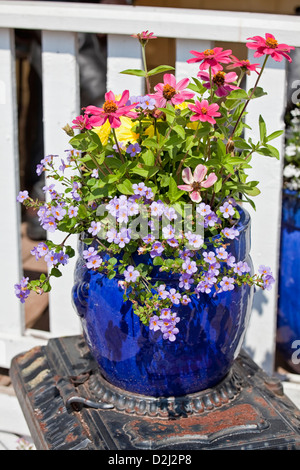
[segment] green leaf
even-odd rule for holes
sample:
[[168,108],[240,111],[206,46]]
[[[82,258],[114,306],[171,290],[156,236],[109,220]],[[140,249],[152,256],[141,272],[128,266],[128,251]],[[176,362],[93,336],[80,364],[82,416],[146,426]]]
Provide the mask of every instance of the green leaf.
[[192,77],[194,84],[192,83],[189,84],[187,88],[188,88],[196,92],[201,94],[201,95],[205,93],[207,90],[202,84],[199,80],[194,77]]
[[214,190],[217,194],[222,188],[222,184],[223,185],[222,179],[218,179],[214,185]]
[[146,75],[145,71],[138,69],[127,69],[119,73],[124,74],[133,75],[141,77],[145,77]]
[[254,92],[252,96],[251,95],[253,88],[250,89],[248,93],[250,99],[250,95],[252,100],[253,99],[261,97],[268,94],[262,89],[264,88],[258,87],[257,87]]
[[48,280],[47,282],[46,280],[45,284],[44,282],[42,288],[44,292],[48,292],[51,291],[51,286]]
[[164,146],[168,148],[171,147],[173,148],[174,147],[180,146],[182,144],[183,140],[179,135],[175,135],[166,140],[168,141],[166,141],[164,144]]
[[127,179],[122,182],[123,183],[117,184],[118,191],[119,190],[122,194],[127,195],[133,195],[134,193],[133,189],[132,188],[132,182],[128,179]]
[[170,176],[168,175],[162,175],[161,178],[160,185],[161,187],[165,187],[169,186]]
[[255,151],[259,154],[271,157],[273,157],[279,160],[280,159],[280,155],[278,149],[268,144],[264,147],[260,148],[259,149]]
[[93,243],[94,239],[92,238],[85,238],[84,240],[83,238],[83,243],[87,245],[89,245]]
[[105,151],[104,151],[100,153],[95,156],[96,159],[99,166],[102,165],[106,157],[105,156]]
[[164,264],[164,260],[161,257],[157,256],[153,258],[153,265],[158,266],[158,265],[162,265]]
[[88,213],[86,207],[82,204],[81,204],[78,209],[78,214],[79,218],[84,219],[86,218],[84,217],[86,217]]
[[66,246],[66,247],[65,251],[67,255],[71,258],[75,256],[75,250],[70,246]]
[[187,152],[194,146],[195,142],[194,135],[189,135],[186,139],[185,151]]
[[244,150],[251,150],[252,147],[246,142],[242,139],[235,139],[234,143],[236,148]]
[[252,196],[256,196],[260,194],[261,192],[257,187],[254,187],[250,188],[246,189],[245,188],[244,193],[249,195]]
[[260,140],[261,142],[265,142],[266,138],[266,125],[264,120],[260,114],[259,118],[259,122]]
[[170,176],[169,183],[169,187],[168,196],[171,203],[173,203],[181,197],[184,193],[184,191],[178,189],[177,184],[175,180],[172,176]]
[[155,148],[159,148],[159,143],[158,145],[157,139],[153,138],[154,137],[150,137],[148,138],[143,141],[143,145],[146,147]]
[[138,166],[135,167],[131,169],[131,173],[137,174],[145,178],[150,178],[159,171],[160,168],[159,167],[151,166],[144,165],[142,168]]
[[102,149],[102,144],[100,139],[98,135],[98,134],[93,131],[90,130],[88,136],[89,134],[89,136],[97,146],[98,147],[101,149]]
[[185,139],[185,131],[183,127],[179,125],[175,125],[173,128],[174,131],[183,139]]
[[51,276],[57,277],[61,277],[62,275],[61,271],[58,269],[54,267],[53,267],[50,273]]
[[238,89],[236,90],[232,90],[228,96],[227,99],[231,99],[229,100],[235,99],[233,100],[247,99],[248,97],[248,95],[246,91],[242,89]]
[[146,165],[150,166],[154,166],[155,160],[155,158],[153,153],[149,148],[147,151],[142,154],[142,159]]
[[217,155],[220,160],[222,160],[222,156],[223,158],[226,154],[226,147],[224,143],[219,139],[218,138],[217,145]]
[[72,147],[76,149],[81,149],[81,150],[86,148],[86,137],[87,137],[85,133],[81,133],[79,134],[78,134],[72,138],[71,138],[69,142]]
[[279,130],[277,131],[276,131],[270,134],[270,135],[266,137],[266,140],[267,142],[276,138],[282,135],[284,131],[283,130]]
[[161,65],[159,66],[154,68],[149,71],[148,72],[148,76],[152,76],[161,73],[171,70],[175,70],[174,67],[167,65]]

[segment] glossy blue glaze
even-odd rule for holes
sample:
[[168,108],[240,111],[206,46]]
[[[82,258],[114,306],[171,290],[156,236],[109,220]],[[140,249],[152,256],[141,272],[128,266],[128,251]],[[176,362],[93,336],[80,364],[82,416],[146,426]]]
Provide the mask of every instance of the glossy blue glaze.
[[300,366],[292,363],[292,357],[298,347],[293,346],[294,341],[300,341],[300,298],[299,294],[300,278],[300,263],[299,259],[300,247],[300,196],[296,192],[284,190],[282,201],[282,216],[281,237],[280,260],[279,283],[279,294],[277,324],[277,346],[285,359],[295,370],[300,373]]
[[[226,376],[240,350],[251,310],[253,290],[246,286],[223,293],[215,297],[209,294],[202,294],[199,299],[194,295],[191,303],[176,309],[181,320],[178,326],[180,330],[174,343],[163,339],[159,333],[154,333],[141,323],[132,310],[131,303],[123,301],[123,291],[118,286],[118,279],[109,280],[106,276],[85,268],[83,258],[78,258],[73,293],[73,300],[76,311],[80,315],[86,340],[103,376],[112,384],[127,391],[152,396],[181,396],[212,387]],[[242,210],[239,226],[240,234],[239,241],[233,240],[228,250],[239,260],[246,260],[252,268],[250,254],[250,216]],[[157,270],[154,274],[156,282],[161,275]],[[170,286],[173,280],[162,280]]]

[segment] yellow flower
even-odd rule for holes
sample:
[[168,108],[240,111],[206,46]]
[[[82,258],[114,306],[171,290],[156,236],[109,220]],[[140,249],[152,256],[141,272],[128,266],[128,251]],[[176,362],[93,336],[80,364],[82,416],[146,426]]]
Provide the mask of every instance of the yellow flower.
[[[121,122],[121,126],[115,129],[117,138],[119,142],[126,142],[130,141],[132,143],[136,143],[139,135],[132,131],[134,124],[131,119],[125,116],[120,117]],[[111,127],[108,120],[101,126],[99,127],[94,127],[93,129],[99,137],[101,141],[102,145],[106,145],[111,132]]]
[[94,127],[93,130],[99,137],[101,141],[102,145],[106,145],[108,141],[109,136],[111,131],[111,127],[109,122],[107,119],[106,121],[102,126],[98,127]]
[[139,135],[132,130],[135,124],[131,119],[125,116],[121,116],[120,118],[122,125],[118,128],[116,128],[116,132],[117,138],[119,142],[127,142],[136,143],[138,139]]

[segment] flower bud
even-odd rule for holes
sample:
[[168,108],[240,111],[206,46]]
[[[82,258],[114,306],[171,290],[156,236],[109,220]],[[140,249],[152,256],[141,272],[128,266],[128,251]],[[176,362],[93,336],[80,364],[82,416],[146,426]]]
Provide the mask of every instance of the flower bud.
[[74,131],[70,126],[69,124],[66,124],[62,129],[65,131],[68,136],[73,137],[74,135]]

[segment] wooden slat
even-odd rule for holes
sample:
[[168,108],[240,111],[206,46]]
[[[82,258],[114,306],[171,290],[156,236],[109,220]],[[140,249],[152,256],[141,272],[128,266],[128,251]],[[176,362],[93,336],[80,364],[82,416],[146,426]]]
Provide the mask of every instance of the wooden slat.
[[215,47],[211,41],[206,41],[199,40],[197,41],[189,39],[176,39],[176,60],[175,64],[176,76],[177,81],[187,77],[188,78],[194,77],[197,78],[197,74],[199,70],[199,63],[189,64],[188,65],[187,60],[194,57],[190,52],[191,50],[195,50],[200,52]]
[[[280,160],[255,154],[251,161],[252,169],[249,173],[249,179],[260,181],[259,187],[261,194],[253,199],[256,205],[256,211],[249,208],[252,220],[252,258],[256,269],[262,264],[270,266],[276,279],[278,278],[281,214],[281,197],[283,162],[284,135],[269,143],[280,151],[281,158]],[[252,130],[247,130],[246,137],[251,137],[254,143],[259,141],[259,129],[258,120],[260,113],[266,122],[268,135],[277,130],[284,129],[283,118],[286,100],[286,61],[277,62],[269,58],[261,80],[259,84],[268,94],[263,97],[253,100],[249,105],[246,121]],[[269,372],[273,370],[275,359],[275,346],[277,307],[277,281],[271,292],[258,290],[254,298],[254,306],[246,338],[246,344],[252,352],[256,362]],[[256,78],[253,73],[247,80],[247,89],[254,85]],[[253,52],[249,51],[249,59],[251,63],[258,63],[259,59],[253,59]]]
[[1,266],[0,275],[1,297],[0,324],[0,338],[2,333],[10,333],[21,334],[24,327],[22,306],[14,293],[14,284],[19,282],[22,276],[20,241],[21,241],[20,222],[20,204],[15,201],[19,191],[18,130],[16,96],[16,83],[14,37],[13,31],[8,29],[0,29],[0,133],[1,137],[0,146],[1,169],[0,174],[0,211],[2,215],[0,242],[0,252]]
[[[66,155],[65,150],[70,149],[69,138],[62,129],[67,123],[72,124],[72,120],[79,114],[79,76],[76,58],[77,46],[76,34],[67,32],[44,31],[42,35],[42,61],[43,83],[43,95],[45,155],[52,154],[60,156],[54,160],[60,166],[60,158],[65,159]],[[79,321],[71,305],[71,290],[73,283],[73,275],[75,263],[74,257],[67,266],[63,267],[63,278],[54,278],[51,283],[53,289],[50,293],[49,299],[50,317],[50,330],[53,335],[70,335],[80,332]],[[65,233],[56,232],[48,235],[55,243],[61,243],[65,237]],[[74,237],[67,242],[76,248],[78,238]],[[55,182],[55,188],[60,191],[59,183]],[[54,183],[50,178],[47,183]]]
[[129,69],[143,69],[141,54],[141,48],[139,42],[135,39],[129,36],[117,35],[109,34],[107,38],[107,91],[111,90],[116,94],[121,94],[124,90],[128,89],[131,95],[136,96],[144,93],[144,83],[142,78],[131,75],[123,74],[119,74],[124,70]]
[[[52,153],[63,155],[69,138],[59,128],[72,120],[79,110],[78,75],[76,60],[76,44],[74,31],[108,33],[108,72],[107,87],[117,93],[128,87],[133,95],[143,93],[142,80],[119,74],[120,70],[127,68],[141,68],[139,45],[130,35],[145,30],[153,31],[157,36],[177,39],[176,75],[179,80],[184,75],[193,76],[192,66],[185,63],[188,49],[205,49],[215,41],[245,42],[248,37],[273,32],[279,41],[300,47],[300,18],[296,16],[167,8],[137,7],[118,5],[73,4],[60,2],[0,1],[0,109],[0,128],[2,139],[0,189],[5,198],[1,198],[2,214],[10,213],[9,224],[5,229],[5,244],[1,244],[0,253],[3,266],[1,288],[5,294],[5,311],[0,313],[0,331],[4,332],[0,337],[0,360],[8,361],[8,344],[11,352],[28,343],[23,334],[23,311],[13,292],[13,285],[21,277],[19,228],[20,208],[14,201],[18,192],[18,158],[15,89],[15,77],[12,33],[7,27],[43,30],[44,123],[45,129],[45,154]],[[252,257],[257,268],[260,263],[270,264],[276,276],[278,265],[280,217],[281,208],[280,203],[282,163],[257,155],[251,177],[261,181],[262,196],[256,198],[257,212],[252,214]],[[277,306],[277,292],[275,288],[271,293],[257,294],[253,313],[245,344],[254,354],[254,359],[266,370],[273,369]],[[282,117],[284,109],[285,72],[283,68],[284,62],[277,64],[270,59],[262,83],[268,91],[267,97],[253,102],[248,122],[253,128],[251,135],[254,140],[258,134],[258,116],[260,112],[265,116],[269,133],[283,126]],[[70,291],[73,281],[74,260],[65,270],[66,275],[61,279],[54,280],[50,303],[50,328],[54,335],[77,334],[79,327],[70,302]],[[284,139],[277,139],[276,146],[282,147]]]
[[93,4],[74,4],[59,2],[14,1],[0,1],[0,27],[10,27],[64,31],[100,32],[110,34],[124,34],[128,35],[145,30],[154,31],[159,37],[182,38],[222,41],[244,42],[249,36],[258,35],[264,35],[266,31],[274,31],[281,41],[300,47],[300,18],[296,16],[240,12],[177,8],[163,8],[138,6]]

